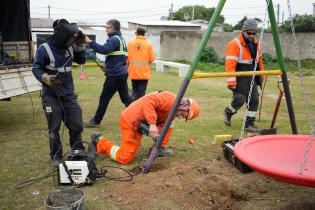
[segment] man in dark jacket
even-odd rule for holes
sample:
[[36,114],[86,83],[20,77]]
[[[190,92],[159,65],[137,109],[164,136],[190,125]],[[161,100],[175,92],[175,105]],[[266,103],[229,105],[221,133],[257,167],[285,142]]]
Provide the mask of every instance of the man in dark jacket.
[[54,33],[52,37],[48,42],[41,45],[37,50],[32,70],[34,75],[42,84],[43,91],[42,96],[42,104],[48,123],[49,135],[50,155],[54,166],[58,166],[62,158],[62,143],[60,140],[59,132],[62,120],[69,130],[71,150],[84,149],[82,141],[83,122],[82,117],[82,111],[77,101],[74,91],[72,72],[72,63],[73,61],[79,64],[85,63],[86,59],[86,55],[84,50],[85,46],[85,35],[81,32],[76,24],[70,23],[64,19],[60,19],[53,22]]
[[118,91],[120,96],[121,101],[125,104],[126,108],[132,101],[132,100],[128,92],[128,87],[127,80],[128,76],[127,63],[126,61],[127,57],[127,47],[125,41],[122,37],[120,30],[120,21],[113,19],[107,22],[106,31],[108,35],[108,38],[105,44],[101,45],[91,40],[86,36],[85,40],[95,52],[106,55],[104,70],[106,78],[103,85],[103,89],[99,100],[99,104],[96,112],[93,118],[88,121],[84,122],[85,127],[99,127],[102,119],[105,114],[108,105],[110,101],[114,94]]

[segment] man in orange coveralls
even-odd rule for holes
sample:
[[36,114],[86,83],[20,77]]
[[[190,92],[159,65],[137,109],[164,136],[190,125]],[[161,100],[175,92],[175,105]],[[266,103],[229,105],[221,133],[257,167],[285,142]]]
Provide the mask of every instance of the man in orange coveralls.
[[[93,133],[91,136],[91,141],[89,145],[89,149],[90,153],[96,153],[96,151],[102,154],[105,154],[114,160],[121,164],[127,164],[132,161],[140,146],[141,145],[142,133],[138,130],[140,122],[146,121],[149,125],[149,137],[156,139],[161,131],[176,98],[176,95],[168,91],[160,91],[158,92],[153,92],[142,97],[128,106],[121,114],[120,119],[120,123],[122,139],[121,146],[115,145],[105,137],[98,133]],[[196,118],[200,112],[199,106],[195,100],[187,98],[184,98],[180,103],[175,116],[176,118],[190,120]],[[166,135],[163,141],[162,148],[159,149],[159,156],[169,156],[173,154],[173,151],[169,149],[165,149],[165,147],[168,142],[174,122],[173,122]]]

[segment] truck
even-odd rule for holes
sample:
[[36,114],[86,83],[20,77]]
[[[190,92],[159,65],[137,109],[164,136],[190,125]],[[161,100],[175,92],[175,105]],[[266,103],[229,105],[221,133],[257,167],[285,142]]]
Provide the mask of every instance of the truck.
[[6,1],[0,1],[0,100],[10,100],[12,97],[41,90],[41,85],[32,74],[32,63],[34,59],[34,43],[32,40],[30,14],[30,0],[12,0]]

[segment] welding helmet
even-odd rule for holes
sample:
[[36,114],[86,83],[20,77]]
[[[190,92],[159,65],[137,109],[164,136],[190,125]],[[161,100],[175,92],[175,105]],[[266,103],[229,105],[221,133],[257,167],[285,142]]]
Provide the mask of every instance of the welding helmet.
[[78,38],[79,28],[77,24],[75,23],[69,23],[67,20],[63,19],[59,19],[55,21],[54,21],[53,25],[54,31],[53,37],[52,38],[56,43],[59,48],[65,49],[73,45],[77,38]]

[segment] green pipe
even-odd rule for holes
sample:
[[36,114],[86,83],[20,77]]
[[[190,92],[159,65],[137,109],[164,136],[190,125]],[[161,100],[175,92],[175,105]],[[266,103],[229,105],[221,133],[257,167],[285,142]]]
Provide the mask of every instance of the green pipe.
[[215,26],[216,21],[220,14],[222,10],[226,0],[220,0],[220,1],[213,14],[209,23],[209,25],[206,32],[205,32],[197,50],[195,57],[189,69],[179,90],[176,98],[169,115],[166,121],[160,134],[156,144],[157,144],[158,148],[160,147],[165,136],[172,122],[172,120],[175,116],[178,107],[183,97],[191,79],[197,64],[199,61],[201,57],[201,53],[203,49],[204,49]]
[[222,10],[226,1],[227,0],[220,0],[211,18],[207,29],[203,36],[198,48],[194,59],[190,66],[189,70],[186,75],[187,78],[191,80],[192,76],[197,64],[199,61],[201,57],[201,53],[202,51],[205,47],[212,33],[216,23],[217,19],[221,13]]
[[175,116],[178,107],[182,99],[189,84],[197,64],[199,61],[201,57],[201,53],[203,49],[204,49],[215,26],[216,21],[220,14],[222,10],[226,0],[220,0],[213,14],[209,23],[209,25],[206,32],[205,32],[197,50],[195,57],[190,67],[178,92],[177,96],[166,121],[159,136],[156,141],[156,143],[152,149],[150,154],[143,168],[143,173],[148,173],[156,157],[157,153],[157,149],[161,147],[164,138],[172,122],[172,120]]
[[278,31],[278,27],[276,21],[272,0],[269,0],[268,11],[271,24],[273,37],[277,55],[277,59],[280,69],[284,72],[281,76],[287,104],[287,107],[289,115],[291,125],[291,129],[293,134],[297,134],[298,133],[296,125],[295,116],[290,92],[289,85],[285,69],[284,60],[281,47],[279,35]]

